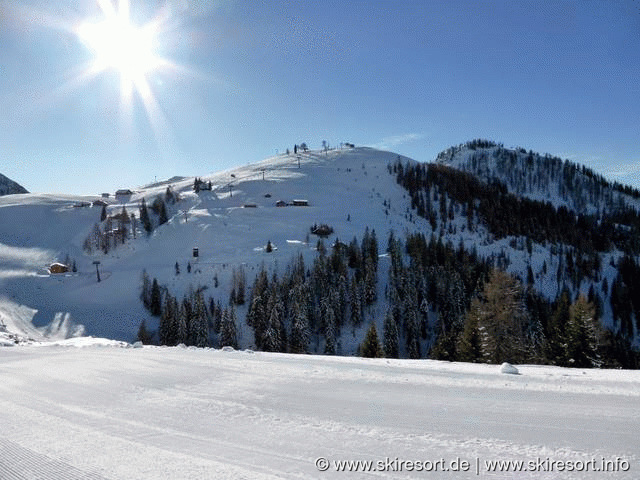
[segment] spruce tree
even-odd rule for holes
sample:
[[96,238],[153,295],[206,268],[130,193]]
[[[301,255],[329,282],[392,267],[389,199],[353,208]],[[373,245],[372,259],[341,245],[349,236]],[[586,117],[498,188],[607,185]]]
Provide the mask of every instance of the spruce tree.
[[193,345],[200,347],[204,347],[208,346],[208,317],[204,298],[201,292],[195,293],[194,303],[193,326]]
[[154,277],[152,284],[150,297],[150,301],[149,310],[152,315],[156,316],[160,316],[161,312],[162,306],[161,307],[162,298],[159,286],[157,281]]
[[172,346],[176,344],[177,336],[177,323],[175,305],[175,299],[168,293],[166,293],[159,324],[159,332],[158,330],[159,341],[161,345],[165,345]]
[[476,298],[472,302],[470,309],[465,318],[464,326],[457,345],[457,359],[466,362],[477,362],[482,361],[482,354],[480,333],[478,329],[478,319],[482,312],[482,302]]
[[385,317],[383,329],[384,356],[388,358],[399,358],[399,333],[397,324],[390,310],[388,311]]
[[165,202],[159,197],[158,197],[160,201],[159,202],[159,212],[158,225],[162,225],[168,222],[168,217]]
[[360,348],[360,356],[368,358],[378,358],[383,357],[383,351],[381,346],[379,340],[376,327],[374,322],[372,322],[371,325],[366,334],[363,342]]
[[333,318],[326,321],[325,332],[325,342],[324,355],[336,355],[336,334],[334,322]]
[[185,301],[180,302],[176,299],[175,306],[176,304],[176,328],[175,326],[176,335],[175,344],[188,344],[188,329],[189,317],[190,313]]
[[566,331],[567,343],[566,342],[568,365],[576,367],[595,367],[600,366],[601,362],[598,351],[601,337],[601,331],[599,323],[595,315],[595,306],[590,302],[581,294],[576,301],[570,306],[570,316]]
[[144,229],[149,235],[153,229],[144,197],[141,202],[139,216],[141,221]]
[[262,342],[262,348],[264,351],[275,352],[279,352],[283,351],[283,340],[282,335],[283,331],[282,324],[282,318],[284,307],[279,299],[279,295],[274,291],[272,294],[272,303],[267,323],[267,327],[263,335]]
[[146,271],[147,270],[143,270],[142,275],[142,285],[141,289],[140,298],[144,305],[145,309],[150,310],[151,300],[151,283],[148,275]]
[[302,304],[296,302],[293,306],[293,316],[290,340],[290,351],[293,353],[306,353],[308,349],[309,339],[309,324],[306,310]]
[[228,346],[236,349],[238,348],[237,341],[237,335],[235,322],[233,320],[233,314],[230,310],[234,308],[230,305],[229,309],[225,308],[222,313],[221,325],[220,334],[220,347]]
[[359,326],[362,322],[362,297],[360,291],[359,285],[354,275],[351,281],[349,293],[350,295],[350,311],[351,315],[350,318],[352,326]]
[[245,301],[246,277],[244,270],[241,266],[237,274],[236,297],[236,305],[244,305]]
[[191,346],[195,344],[195,327],[194,306],[192,302],[193,294],[183,296],[182,306],[183,306],[185,326],[185,331],[183,343],[188,346]]
[[145,320],[142,320],[139,327],[137,335],[137,340],[144,344],[151,344],[153,336],[153,334],[147,330]]
[[547,325],[547,338],[545,355],[548,361],[553,364],[565,366],[568,365],[567,350],[566,328],[570,319],[570,294],[568,290],[564,289],[559,296],[556,307]]

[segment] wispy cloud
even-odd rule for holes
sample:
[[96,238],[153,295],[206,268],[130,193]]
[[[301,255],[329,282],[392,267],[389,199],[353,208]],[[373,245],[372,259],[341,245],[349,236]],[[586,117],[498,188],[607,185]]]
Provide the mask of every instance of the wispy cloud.
[[389,149],[396,146],[416,141],[425,138],[425,135],[420,133],[407,133],[405,134],[397,135],[385,137],[379,142],[370,146],[373,148],[383,150]]
[[640,173],[640,161],[631,162],[617,165],[616,164],[612,170],[605,170],[606,174],[615,177],[621,177],[633,175]]
[[564,153],[559,155],[561,159],[567,159],[574,162],[588,166],[608,178],[613,179],[620,177],[623,177],[640,173],[640,161],[634,161],[614,164],[609,160],[600,156],[587,156],[570,153]]

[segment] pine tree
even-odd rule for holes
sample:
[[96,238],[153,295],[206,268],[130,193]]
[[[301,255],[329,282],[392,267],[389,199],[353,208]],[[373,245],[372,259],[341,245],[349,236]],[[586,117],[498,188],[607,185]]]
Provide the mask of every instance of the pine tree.
[[283,305],[278,301],[274,301],[270,311],[267,325],[267,329],[264,333],[262,344],[262,348],[264,351],[275,352],[279,352],[283,351],[283,340],[281,335],[282,331],[282,317]]
[[364,264],[364,301],[366,305],[371,305],[376,301],[377,297],[377,289],[376,285],[377,281],[377,276],[375,266],[373,262],[370,257],[366,257]]
[[146,271],[147,270],[143,270],[142,275],[142,285],[141,289],[140,298],[143,303],[144,307],[148,310],[150,310],[151,302],[151,283],[148,275]]
[[234,315],[232,311],[233,307],[234,306],[230,306],[229,309],[225,308],[222,313],[221,325],[220,332],[220,346],[223,347],[228,346],[236,349],[238,348],[237,341],[237,337],[235,321],[233,319]]
[[399,358],[399,333],[397,324],[390,310],[388,311],[385,317],[383,328],[384,344],[384,356],[388,358]]
[[309,340],[309,324],[306,309],[300,303],[296,302],[293,306],[293,316],[290,340],[290,351],[293,353],[306,353],[308,348]]
[[144,229],[149,235],[153,229],[144,197],[141,202],[139,216],[141,221]]
[[200,347],[204,347],[208,346],[208,317],[204,298],[201,292],[198,292],[194,298],[193,332],[193,345]]
[[602,365],[598,353],[601,335],[601,329],[598,321],[595,315],[595,306],[590,302],[581,294],[576,301],[571,305],[569,321],[567,327],[567,341],[566,345],[567,351],[567,356],[569,365],[577,367],[596,367]]
[[325,343],[324,354],[329,355],[336,355],[336,336],[334,320],[335,319],[331,318],[326,320],[325,333]]
[[111,249],[112,239],[113,226],[112,222],[111,217],[107,217],[104,228],[104,234],[102,237],[102,246],[101,246],[103,253],[108,254]]
[[153,334],[147,330],[145,322],[145,320],[142,320],[139,327],[137,335],[137,340],[144,344],[151,344],[153,336]]
[[351,315],[350,317],[352,326],[359,326],[362,322],[362,297],[360,291],[359,285],[354,276],[351,281],[349,293],[350,295],[350,310]]
[[128,233],[127,224],[130,222],[128,213],[125,206],[123,205],[121,212],[118,218],[118,226],[117,233],[121,244],[124,244],[128,237]]
[[176,346],[177,340],[177,320],[176,316],[177,314],[175,306],[175,299],[168,293],[166,293],[159,324],[159,328],[158,332],[160,345]]
[[245,301],[246,277],[243,267],[240,267],[237,276],[236,299],[236,305],[244,305]]
[[556,307],[547,325],[547,339],[545,353],[547,360],[554,364],[564,366],[568,365],[567,350],[566,328],[570,319],[570,294],[568,290],[564,289],[559,296]]
[[176,329],[175,327],[176,335],[176,345],[181,344],[188,344],[188,337],[190,317],[190,309],[187,301],[185,297],[181,303],[176,298]]
[[182,305],[183,307],[185,327],[184,338],[183,343],[188,346],[191,346],[195,344],[195,315],[194,306],[192,302],[193,295],[190,291],[190,294],[183,297]]
[[103,205],[102,208],[101,212],[100,221],[102,222],[107,219],[107,214],[106,205]]
[[364,340],[360,348],[360,356],[368,358],[378,358],[383,357],[383,351],[379,341],[376,327],[374,322],[372,322],[370,327],[367,332]]
[[482,356],[483,360],[491,363],[514,362],[525,361],[527,348],[525,334],[527,323],[527,314],[524,302],[522,286],[518,280],[505,272],[496,269],[491,272],[489,280],[485,285],[480,305],[476,313]]
[[136,237],[137,226],[137,222],[135,213],[131,213],[130,216],[131,232],[134,239],[138,237]]
[[161,225],[167,223],[168,219],[165,202],[159,197],[158,197],[160,201],[159,202],[159,213],[158,224]]
[[160,316],[161,312],[161,306],[162,298],[159,286],[157,281],[158,280],[154,278],[152,283],[150,297],[150,301],[149,310],[152,315],[156,316]]
[[478,328],[478,320],[482,313],[483,303],[477,298],[472,301],[470,309],[465,318],[464,326],[457,345],[457,356],[458,360],[466,362],[477,362],[482,361],[481,337]]

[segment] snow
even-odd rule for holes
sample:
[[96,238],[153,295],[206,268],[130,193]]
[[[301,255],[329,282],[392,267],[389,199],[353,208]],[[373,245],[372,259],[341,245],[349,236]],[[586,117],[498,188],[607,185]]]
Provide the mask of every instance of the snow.
[[517,375],[519,374],[519,370],[508,362],[504,362],[501,366],[500,371],[501,373],[506,374],[510,374]]
[[[640,372],[585,370],[519,365],[520,375],[501,375],[496,366],[440,362],[274,354],[245,351],[155,347],[131,348],[97,339],[74,340],[63,342],[0,349],[0,478],[181,479],[372,478],[473,478],[478,460],[481,478],[514,478],[514,473],[488,474],[483,467],[488,460],[586,461],[619,458],[628,463],[629,470],[614,473],[588,472],[532,472],[515,474],[520,478],[637,478],[640,459],[637,436],[640,429]],[[316,470],[315,461],[322,456],[331,462],[345,460],[383,461],[387,458],[409,461],[467,460],[473,468],[468,472],[398,472],[352,473]]]
[[[102,207],[73,208],[80,202],[88,203],[101,198],[64,195],[27,194],[0,197],[0,314],[28,309],[19,316],[12,315],[11,331],[38,340],[51,334],[56,339],[85,334],[133,342],[142,319],[152,331],[158,324],[143,308],[139,295],[143,268],[178,297],[199,285],[212,285],[214,275],[219,279],[219,289],[209,288],[205,294],[227,304],[233,267],[244,265],[249,286],[263,262],[271,271],[283,268],[301,252],[309,264],[315,255],[316,237],[308,233],[314,223],[328,223],[336,232],[326,240],[327,245],[338,239],[348,243],[355,235],[361,239],[366,227],[375,229],[382,249],[390,229],[401,232],[428,228],[422,219],[406,220],[404,216],[408,203],[404,192],[387,170],[387,165],[396,160],[397,154],[362,148],[321,152],[300,153],[300,169],[296,155],[280,155],[254,164],[199,177],[205,182],[212,182],[212,191],[193,192],[193,178],[180,177],[131,190],[135,192],[127,201],[126,210],[137,215],[139,202],[145,197],[148,205],[170,185],[183,199],[169,209],[169,221],[148,237],[139,229],[137,238],[105,255],[101,253],[87,254],[82,250],[82,243],[100,217]],[[77,263],[78,273],[49,275],[46,269],[51,263],[63,260],[67,255]],[[306,207],[275,207],[279,199],[289,202],[296,198],[304,198],[310,202]],[[109,197],[108,214],[120,213],[123,204]],[[244,332],[243,348],[252,347],[250,332]],[[101,283],[97,283],[94,260],[100,260]],[[385,215],[384,199],[391,199],[390,215]],[[275,249],[271,254],[264,250],[269,240]],[[199,247],[199,259],[192,258],[193,247]],[[180,265],[181,275],[175,276],[176,260]],[[187,273],[187,261],[193,265],[192,274]],[[256,204],[257,208],[241,208],[248,203]],[[356,342],[348,349],[355,352]]]

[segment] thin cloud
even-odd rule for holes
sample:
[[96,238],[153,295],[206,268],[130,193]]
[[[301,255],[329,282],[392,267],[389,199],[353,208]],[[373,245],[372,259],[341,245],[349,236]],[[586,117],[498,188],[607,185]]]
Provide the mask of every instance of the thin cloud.
[[385,137],[379,142],[375,144],[371,145],[371,147],[376,149],[383,150],[389,149],[396,146],[412,142],[423,139],[425,136],[424,134],[416,133],[406,133],[408,134],[397,135]]
[[613,169],[606,173],[614,177],[622,177],[626,176],[633,175],[640,173],[640,161],[618,165]]

